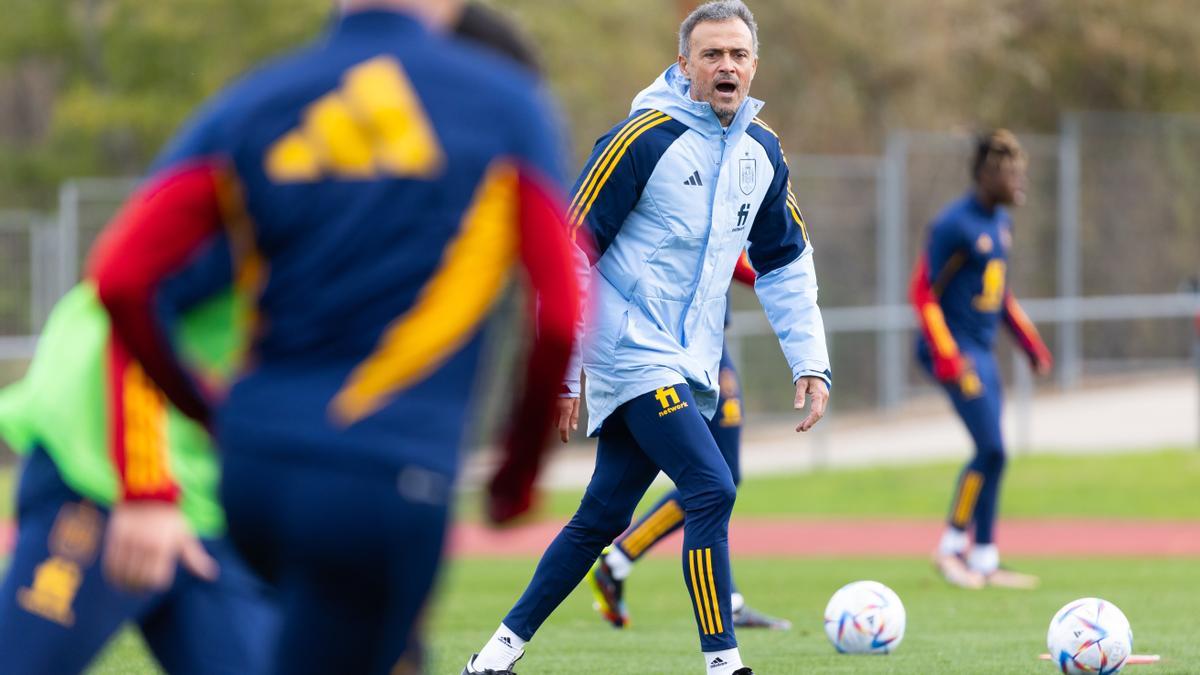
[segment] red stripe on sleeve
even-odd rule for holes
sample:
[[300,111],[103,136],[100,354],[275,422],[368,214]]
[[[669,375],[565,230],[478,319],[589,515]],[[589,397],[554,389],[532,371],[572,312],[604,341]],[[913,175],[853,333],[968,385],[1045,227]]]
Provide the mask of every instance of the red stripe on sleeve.
[[1040,367],[1050,368],[1053,362],[1051,354],[1034,325],[1020,306],[1012,292],[1005,292],[1003,316],[1006,324],[1035,369]]
[[158,287],[166,277],[186,264],[199,247],[220,228],[221,216],[217,188],[217,166],[209,161],[182,166],[162,173],[132,196],[102,234],[89,259],[89,274],[95,279],[101,301],[110,313],[115,333],[167,396],[182,412],[202,422],[207,422],[209,409],[178,361],[155,316],[153,302]]
[[513,421],[506,440],[503,464],[491,483],[492,498],[491,513],[493,520],[502,521],[524,512],[531,505],[533,484],[541,465],[554,419],[558,397],[571,352],[579,309],[578,285],[573,272],[572,252],[563,207],[540,182],[523,169],[519,181],[519,206],[520,258],[530,286],[529,290],[535,301],[530,303],[534,338],[526,367],[524,387],[514,411]]
[[939,300],[931,285],[928,258],[922,255],[914,269],[910,284],[910,301],[915,311],[921,333],[931,348],[935,377],[944,382],[956,381],[963,374],[965,367],[956,343],[947,326]]
[[749,261],[747,253],[744,249],[736,262],[733,274],[734,279],[748,286],[754,287],[757,275]]

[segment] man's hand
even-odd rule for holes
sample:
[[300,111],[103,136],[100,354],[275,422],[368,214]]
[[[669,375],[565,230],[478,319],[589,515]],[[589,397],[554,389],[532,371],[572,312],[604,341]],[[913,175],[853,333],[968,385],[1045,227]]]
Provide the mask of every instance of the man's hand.
[[956,355],[948,358],[935,356],[933,363],[933,373],[936,379],[945,384],[951,384],[959,382],[963,375],[971,369],[971,364],[968,363],[967,359],[960,355]]
[[556,427],[558,431],[561,442],[566,444],[570,439],[570,435],[572,431],[577,430],[580,405],[580,397],[573,397],[571,398],[559,398],[557,402]]
[[813,428],[825,413],[829,397],[829,389],[824,379],[814,376],[805,376],[797,380],[794,408],[799,411],[804,408],[807,401],[809,408],[809,414],[795,429],[799,432],[806,432]]
[[172,585],[177,564],[182,564],[184,568],[196,576],[207,581],[215,580],[219,571],[216,561],[209,555],[190,529],[176,505],[157,501],[121,502],[114,506],[108,523],[103,564],[105,575],[114,585],[129,591],[164,591]]
[[506,461],[498,469],[488,484],[485,507],[485,511],[489,521],[494,525],[501,526],[509,524],[528,512],[533,508],[535,500],[535,489],[536,469],[531,471],[527,465]]
[[1044,355],[1036,356],[1032,360],[1032,368],[1036,375],[1043,376],[1049,375],[1053,369],[1053,359],[1048,353]]

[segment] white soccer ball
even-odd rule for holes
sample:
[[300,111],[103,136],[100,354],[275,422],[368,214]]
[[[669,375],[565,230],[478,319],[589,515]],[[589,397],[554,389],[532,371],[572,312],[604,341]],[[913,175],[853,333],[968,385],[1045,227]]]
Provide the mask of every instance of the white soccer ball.
[[838,652],[853,654],[888,654],[896,650],[902,641],[906,623],[906,613],[904,607],[896,593],[883,584],[873,581],[856,581],[841,588],[831,598],[825,610],[824,624],[827,637]]
[[1047,644],[1051,659],[1063,673],[1106,675],[1115,674],[1121,670],[1133,648],[1133,634],[1128,620],[1118,607],[1102,599],[1096,598],[1082,598],[1069,603],[1059,610],[1051,620],[1047,635]]

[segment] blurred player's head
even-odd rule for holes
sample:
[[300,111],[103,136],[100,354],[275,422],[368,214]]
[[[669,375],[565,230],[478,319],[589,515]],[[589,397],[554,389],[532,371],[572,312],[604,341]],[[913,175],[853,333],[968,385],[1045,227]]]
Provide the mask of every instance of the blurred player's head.
[[373,9],[389,9],[409,13],[419,18],[427,24],[440,29],[444,29],[452,25],[454,18],[461,9],[464,0],[338,0],[343,12],[348,13]]
[[690,94],[693,99],[708,102],[724,126],[729,124],[748,94],[758,63],[758,49],[757,26],[750,10],[739,0],[721,0],[700,5],[681,23],[679,35],[679,66],[691,83]]
[[495,10],[476,2],[470,2],[463,6],[453,30],[456,36],[488,48],[508,57],[536,74],[540,74],[541,70],[535,48],[517,25]]
[[979,136],[972,161],[972,175],[977,187],[977,192],[983,201],[990,204],[1013,205],[1022,205],[1025,199],[1025,183],[1026,157],[1015,135],[1006,129],[998,129]]

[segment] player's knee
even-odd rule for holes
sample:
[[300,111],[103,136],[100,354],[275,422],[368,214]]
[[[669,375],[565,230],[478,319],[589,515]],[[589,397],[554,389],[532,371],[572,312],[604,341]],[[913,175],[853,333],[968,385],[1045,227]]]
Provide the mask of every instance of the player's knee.
[[709,485],[689,496],[684,496],[684,505],[685,511],[689,516],[724,515],[731,513],[736,499],[737,489],[731,476],[727,475],[719,480],[715,480]]
[[567,529],[574,531],[577,537],[601,541],[605,544],[609,543],[627,529],[632,519],[632,508],[625,510],[621,510],[603,507],[598,501],[589,500],[586,496],[579,509],[568,524]]
[[1002,445],[998,444],[988,444],[980,449],[979,458],[979,462],[982,472],[991,475],[997,475],[1003,471],[1006,463],[1006,454]]
[[1007,462],[1007,456],[1002,447],[1001,447],[991,454],[991,462],[993,470],[997,472],[1003,471]]

